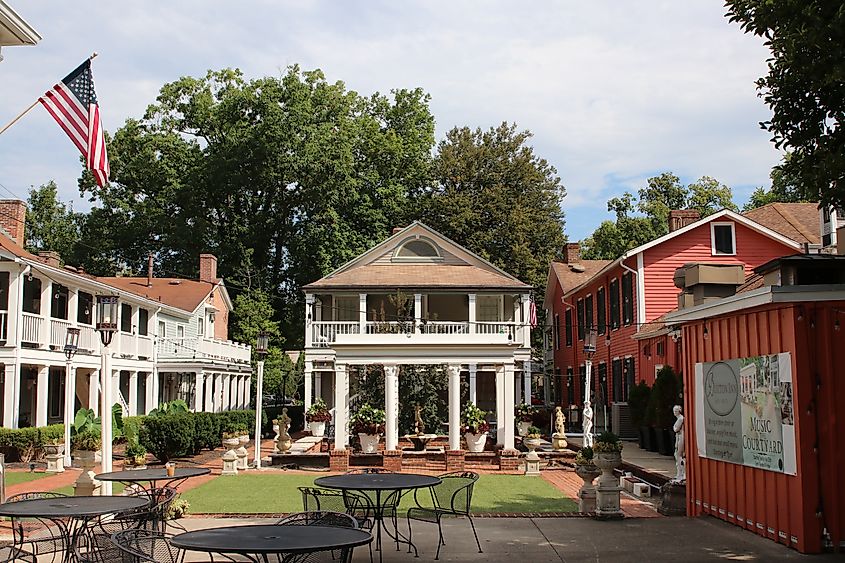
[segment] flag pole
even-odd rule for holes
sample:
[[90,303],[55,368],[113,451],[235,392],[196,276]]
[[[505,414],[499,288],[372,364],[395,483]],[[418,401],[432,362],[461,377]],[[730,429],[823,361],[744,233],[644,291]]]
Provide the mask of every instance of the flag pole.
[[[40,98],[35,100],[32,104],[23,111],[1,129],[0,130],[0,134],[4,133],[8,129],[18,121],[30,111],[40,102]],[[88,59],[89,61],[93,59],[98,56],[98,52],[94,52]]]

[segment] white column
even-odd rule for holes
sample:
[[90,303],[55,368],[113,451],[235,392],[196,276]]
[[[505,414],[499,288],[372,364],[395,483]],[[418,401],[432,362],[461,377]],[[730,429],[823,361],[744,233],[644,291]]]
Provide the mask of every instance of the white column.
[[366,334],[367,310],[367,294],[363,293],[359,293],[359,334]]
[[[523,325],[521,331],[520,331],[522,346],[526,348],[531,348],[531,335],[530,312],[530,294],[523,294],[521,299],[522,301],[522,321]],[[519,337],[517,337],[517,341],[519,341]]]
[[231,410],[230,404],[231,382],[231,376],[228,374],[223,374],[223,392],[222,397],[221,410],[226,411]]
[[47,425],[47,405],[49,394],[49,366],[39,366],[37,376],[36,395],[35,426],[42,427]]
[[471,363],[468,368],[469,372],[469,401],[477,405],[477,364]]
[[[256,469],[261,469],[261,426],[262,422],[263,394],[264,360],[260,359],[257,364],[256,391],[255,425],[254,448],[254,464]],[[242,382],[243,378],[239,376],[239,387],[242,391],[244,387]]]
[[7,428],[17,428],[19,407],[19,394],[17,391],[16,380],[20,378],[18,367],[13,363],[4,365],[4,376],[3,399],[4,404],[3,417],[3,426]]
[[[106,345],[102,348],[100,376],[102,392],[100,409],[101,415],[101,469],[103,473],[112,471],[112,439],[113,435],[111,409],[113,402],[113,385],[114,379],[111,367],[111,347]],[[101,495],[112,495],[112,484],[108,480],[101,483]]]
[[214,375],[214,412],[222,412],[223,383],[223,373],[218,373]]
[[66,362],[65,373],[65,379],[64,411],[63,422],[64,424],[65,466],[70,467],[72,461],[70,451],[70,430],[73,422],[76,390],[76,372],[72,365],[72,362],[69,358]]
[[522,389],[522,382],[515,378],[514,377],[513,387],[515,404],[519,404],[527,402],[523,396]]
[[43,319],[41,327],[41,332],[39,338],[39,347],[49,347],[51,340],[51,316],[50,312],[52,299],[52,283],[49,279],[41,278],[40,315]]
[[504,432],[503,443],[504,449],[512,449],[515,447],[514,442],[514,427],[515,423],[514,418],[514,409],[515,405],[514,396],[514,363],[508,363],[504,365],[504,386],[505,392],[504,401]]
[[241,400],[242,398],[242,392],[244,388],[243,383],[243,377],[239,374],[232,376],[232,389],[231,408],[234,410],[239,410],[243,409]]
[[505,431],[504,427],[505,419],[504,407],[505,385],[505,374],[504,365],[495,365],[496,401],[497,445],[504,446]]
[[532,379],[531,375],[532,371],[532,362],[530,360],[523,362],[523,392],[525,399],[525,403],[530,405],[532,397]]
[[210,374],[204,374],[204,411],[211,413],[215,412],[214,399],[214,382],[215,378],[214,374],[208,373]]
[[458,364],[450,364],[447,369],[448,371],[448,398],[449,428],[449,450],[460,450],[460,378],[461,366]]
[[306,359],[304,367],[304,409],[307,411],[312,404],[312,393],[314,372],[313,371],[313,362]]
[[416,293],[414,296],[414,309],[415,327],[415,331],[421,331],[422,323],[421,325],[422,317],[422,294]]
[[476,332],[476,294],[468,294],[468,311],[469,333],[471,334]]
[[100,374],[99,370],[94,370],[89,375],[89,387],[88,408],[94,410],[95,416],[99,416],[99,400]]
[[348,381],[347,366],[343,364],[335,364],[335,412],[334,416],[335,436],[335,450],[342,450],[346,449],[348,440],[348,435],[346,415],[348,396]]
[[78,311],[78,291],[73,289],[68,289],[68,321],[72,326],[77,326]]
[[245,398],[246,396],[245,404],[245,408],[250,408],[250,402],[251,380],[252,382],[251,374],[244,375],[245,389]]
[[312,295],[306,295],[305,300],[305,347],[309,349],[312,345],[313,334],[312,333],[312,323],[314,319],[312,319],[315,297]]
[[396,450],[398,446],[398,366],[394,365],[384,365],[385,387],[385,450]]
[[128,398],[129,416],[137,416],[138,392],[138,371],[130,371],[129,378],[129,389]]
[[153,372],[146,372],[144,376],[144,389],[145,393],[144,414],[147,414],[155,408],[157,408],[156,397],[154,381],[157,377]]
[[201,371],[195,372],[195,403],[194,408],[195,412],[203,412],[204,408],[204,397],[205,383],[205,374]]

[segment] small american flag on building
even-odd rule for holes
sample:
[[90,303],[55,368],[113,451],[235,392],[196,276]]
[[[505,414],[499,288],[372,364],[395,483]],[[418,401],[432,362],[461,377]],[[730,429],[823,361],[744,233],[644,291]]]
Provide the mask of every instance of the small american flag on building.
[[529,320],[531,328],[535,328],[537,325],[537,309],[535,301],[534,301],[533,296],[530,301],[529,312]]
[[42,96],[39,100],[85,157],[87,167],[94,174],[97,184],[102,187],[109,181],[109,167],[104,136],[91,69],[91,60],[88,59]]

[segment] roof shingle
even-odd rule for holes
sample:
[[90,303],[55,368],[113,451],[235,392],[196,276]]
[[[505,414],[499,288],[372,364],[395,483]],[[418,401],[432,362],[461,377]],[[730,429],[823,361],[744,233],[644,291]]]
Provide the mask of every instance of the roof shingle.
[[819,212],[817,203],[786,203],[776,202],[744,212],[744,216],[772,230],[801,244],[820,244]]
[[470,265],[412,264],[370,264],[343,271],[304,286],[304,289],[379,288],[391,289],[402,288],[467,288],[527,290],[532,287],[524,283],[494,272]]
[[152,278],[152,286],[147,287],[147,277],[98,277],[97,280],[122,290],[192,313],[208,296],[214,287],[210,282],[172,278]]

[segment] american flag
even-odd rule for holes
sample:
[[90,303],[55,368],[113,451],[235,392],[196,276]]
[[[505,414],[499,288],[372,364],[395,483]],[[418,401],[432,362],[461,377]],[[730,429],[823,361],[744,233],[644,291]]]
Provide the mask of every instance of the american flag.
[[536,304],[533,298],[530,301],[529,314],[530,318],[529,320],[531,328],[535,328],[537,325],[537,311]]
[[92,171],[99,186],[105,186],[109,177],[109,167],[104,136],[91,69],[91,60],[88,59],[42,96],[39,100],[85,157],[86,167]]

